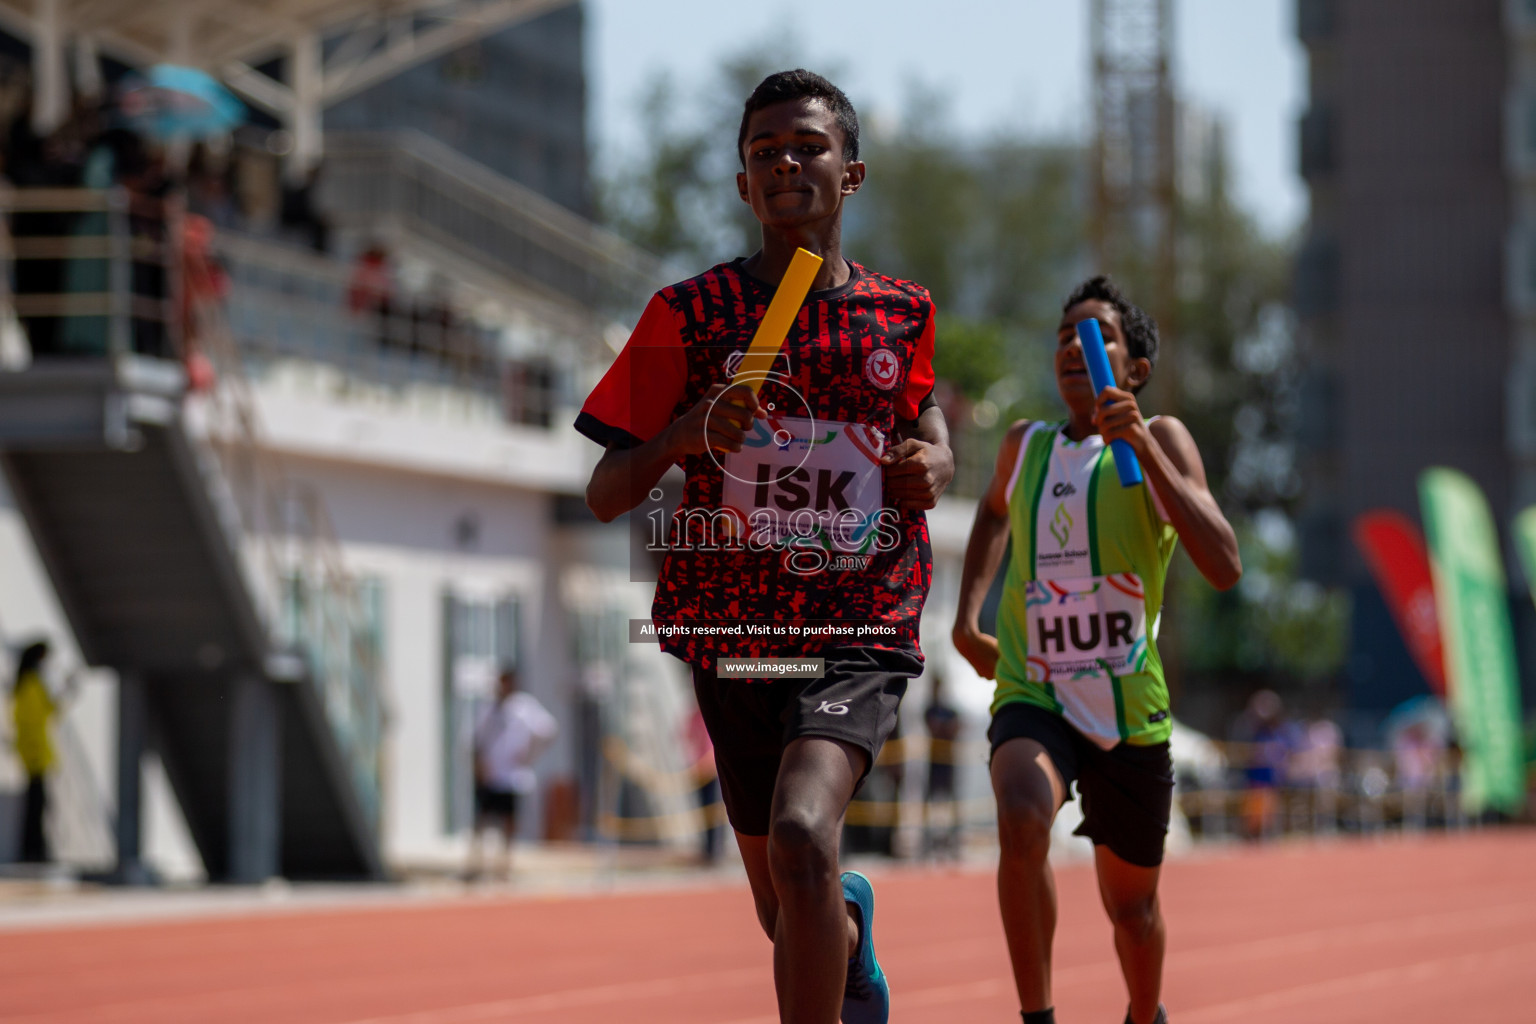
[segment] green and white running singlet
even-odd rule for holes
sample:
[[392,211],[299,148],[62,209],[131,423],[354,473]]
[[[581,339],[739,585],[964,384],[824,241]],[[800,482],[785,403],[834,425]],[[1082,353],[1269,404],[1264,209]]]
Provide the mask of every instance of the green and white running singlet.
[[1013,546],[996,622],[1000,651],[993,711],[1018,700],[1055,712],[1105,750],[1122,741],[1145,746],[1166,741],[1171,733],[1168,693],[1155,638],[1167,569],[1177,538],[1149,484],[1125,488],[1119,484],[1112,452],[1097,433],[1078,443],[1067,438],[1063,423],[1033,423],[1026,431],[1007,491]]

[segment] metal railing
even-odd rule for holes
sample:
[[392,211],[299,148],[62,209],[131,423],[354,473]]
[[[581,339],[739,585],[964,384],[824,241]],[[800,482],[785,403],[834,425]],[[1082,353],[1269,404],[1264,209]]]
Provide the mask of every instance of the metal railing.
[[322,206],[333,219],[374,229],[391,219],[403,229],[480,262],[490,261],[499,271],[558,300],[596,311],[637,311],[666,278],[661,261],[537,193],[506,178],[418,131],[385,133],[334,133],[327,136],[327,152],[321,183]]
[[[1247,751],[1241,744],[1217,744],[1227,761],[1220,769],[1198,773],[1188,766],[1177,766],[1176,806],[1194,842],[1260,841],[1287,836],[1373,835],[1464,829],[1474,824],[1461,808],[1459,768],[1452,754],[1441,754],[1427,770],[1410,779],[1399,775],[1388,750],[1342,749],[1335,769],[1313,779],[1282,779],[1274,786],[1250,785],[1242,777]],[[916,856],[943,848],[955,854],[967,846],[992,847],[996,842],[997,811],[988,780],[989,743],[984,739],[944,742],[917,736],[894,738],[886,743],[863,789],[850,804],[844,821],[850,826],[906,832],[910,839],[899,847]],[[614,734],[602,740],[603,801],[598,814],[598,832],[603,839],[647,843],[688,843],[704,829],[724,824],[724,809],[717,799],[707,806],[678,806],[709,779],[693,768],[678,771],[659,766]],[[950,765],[955,769],[954,788],[938,796],[925,793],[930,764]],[[626,806],[614,798],[626,782],[649,798]]]
[[34,357],[142,354],[167,357],[177,349],[175,305],[178,296],[174,254],[166,226],[172,223],[165,200],[131,194],[125,189],[18,189],[0,188],[0,213],[8,215],[0,255],[7,265],[5,296],[25,328]]
[[349,385],[375,385],[398,396],[409,390],[430,389],[461,418],[491,418],[522,425],[548,427],[558,400],[558,379],[548,363],[503,357],[497,332],[441,297],[392,296],[388,302],[359,310],[352,298],[354,267],[310,250],[226,232],[217,239],[216,252],[231,281],[224,313],[246,365],[259,371],[288,359],[334,368]]
[[[319,497],[295,484],[264,440],[258,409],[209,261],[185,245],[185,216],[178,201],[135,196],[118,187],[110,190],[25,189],[0,191],[0,210],[11,228],[0,242],[9,299],[28,334],[35,358],[55,356],[117,358],[135,355],[180,359],[192,386],[185,405],[192,436],[203,440],[198,460],[213,499],[230,511],[231,540],[275,652],[302,656],[308,671],[300,672],[318,692],[371,826],[378,829],[382,799],[384,710],[377,645],[363,613],[356,583],[343,566],[339,542]],[[293,581],[299,581],[311,615],[285,615],[285,603],[297,600]],[[268,665],[283,668],[281,656]]]
[[270,636],[282,647],[302,653],[308,668],[307,677],[320,696],[329,723],[347,762],[359,800],[371,826],[377,831],[381,819],[386,720],[376,628],[364,609],[357,580],[347,571],[333,523],[319,494],[289,477],[279,456],[262,439],[262,428],[253,390],[244,369],[244,353],[232,330],[220,292],[212,280],[199,281],[199,275],[213,272],[210,264],[185,259],[186,358],[205,357],[214,374],[214,385],[202,392],[207,435],[233,488],[245,533],[259,548]]
[[115,812],[100,790],[93,775],[83,741],[66,716],[60,714],[53,728],[58,761],[48,783],[52,790],[49,803],[51,813],[47,825],[51,851],[55,859],[79,869],[100,871],[109,869],[116,862]]

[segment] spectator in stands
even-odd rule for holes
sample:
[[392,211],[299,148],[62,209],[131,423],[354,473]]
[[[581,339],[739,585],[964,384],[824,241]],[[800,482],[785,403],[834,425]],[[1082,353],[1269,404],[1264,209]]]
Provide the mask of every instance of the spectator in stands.
[[391,347],[390,317],[393,310],[393,275],[388,254],[382,245],[373,242],[356,257],[348,293],[349,308],[354,315],[375,321],[377,337],[381,348],[387,349]]
[[227,155],[216,152],[209,147],[200,144],[194,149],[188,164],[186,197],[188,211],[206,218],[216,228],[226,229],[238,226],[240,213],[234,198],[231,184],[230,163]]
[[952,859],[959,858],[959,819],[956,804],[956,742],[962,729],[958,711],[945,700],[943,676],[934,674],[930,701],[924,712],[924,724],[929,735],[927,787],[925,793],[926,845],[930,853],[944,855]]
[[533,765],[558,734],[558,722],[535,697],[519,690],[517,670],[507,665],[500,673],[496,700],[482,712],[474,730],[475,810],[468,875],[471,879],[482,876],[482,832],[493,826],[502,834],[501,878],[510,878],[512,842],[516,833],[519,800],[536,790],[536,776]]
[[1391,735],[1390,743],[1393,756],[1395,777],[1403,802],[1403,826],[1422,830],[1427,823],[1428,798],[1431,790],[1439,780],[1445,755],[1446,736],[1431,719],[1419,719],[1405,723]]
[[468,343],[472,340],[458,325],[452,309],[447,278],[435,271],[430,271],[423,289],[413,296],[410,307],[412,334],[411,351],[413,355],[440,365],[457,381],[466,381],[473,369],[472,351]]
[[1343,734],[1339,726],[1330,718],[1318,717],[1307,723],[1300,731],[1301,742],[1292,755],[1286,771],[1291,783],[1307,790],[1311,799],[1314,832],[1333,832],[1338,823],[1338,800],[1342,776]]
[[55,765],[56,757],[51,735],[52,722],[74,689],[74,676],[69,677],[64,694],[57,698],[49,691],[44,674],[44,667],[49,655],[49,644],[37,640],[25,647],[18,660],[12,696],[16,752],[27,777],[20,860],[29,863],[45,863],[50,859],[44,829],[47,804],[46,778]]
[[1273,834],[1277,826],[1281,807],[1280,788],[1286,781],[1286,767],[1292,751],[1296,746],[1293,729],[1285,720],[1281,698],[1273,690],[1263,689],[1254,693],[1235,723],[1232,738],[1238,745],[1238,763],[1243,764],[1246,787],[1243,808],[1245,834],[1251,839],[1265,838]]
[[319,252],[328,252],[330,225],[315,208],[314,199],[320,171],[316,167],[307,173],[302,183],[295,185],[284,185],[281,198],[280,218],[283,234]]
[[189,212],[182,219],[180,319],[182,358],[191,391],[210,392],[217,383],[216,368],[208,350],[220,320],[220,309],[228,294],[229,283],[227,275],[214,250],[215,227],[212,221],[201,215]]

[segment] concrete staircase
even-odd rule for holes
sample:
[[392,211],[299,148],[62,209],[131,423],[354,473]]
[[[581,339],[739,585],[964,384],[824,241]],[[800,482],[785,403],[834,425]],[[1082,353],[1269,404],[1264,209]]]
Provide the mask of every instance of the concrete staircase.
[[371,878],[382,874],[378,832],[378,744],[382,713],[372,677],[342,658],[344,681],[324,678],[328,665],[313,637],[280,634],[273,598],[306,576],[295,562],[262,580],[259,539],[250,536],[227,472],[185,413],[182,370],[175,362],[119,355],[35,363],[23,372],[0,373],[0,463],[87,661],[117,669],[120,677],[118,867],[127,878],[136,875],[139,844],[138,756],[150,745],[159,752],[211,880],[252,882],[278,874],[296,878]]

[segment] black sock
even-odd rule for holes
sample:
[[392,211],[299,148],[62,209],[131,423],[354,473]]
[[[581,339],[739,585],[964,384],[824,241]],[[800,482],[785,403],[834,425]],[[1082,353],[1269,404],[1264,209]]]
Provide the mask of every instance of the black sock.
[[1054,1007],[1042,1010],[1029,1012],[1021,1012],[1021,1016],[1023,1020],[1023,1024],[1055,1024]]

